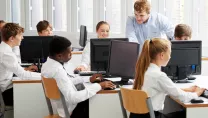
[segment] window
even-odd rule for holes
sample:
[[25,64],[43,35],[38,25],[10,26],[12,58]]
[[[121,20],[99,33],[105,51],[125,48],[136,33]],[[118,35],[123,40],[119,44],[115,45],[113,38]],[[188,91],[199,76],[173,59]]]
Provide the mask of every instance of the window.
[[105,15],[104,17],[106,21],[110,24],[111,32],[114,33],[121,33],[121,11],[122,13],[121,8],[121,0],[105,0]]
[[11,22],[18,23],[20,23],[20,0],[11,0]]
[[32,30],[36,30],[36,26],[39,21],[43,20],[43,0],[29,0],[29,12],[30,10],[29,17],[29,29]]
[[77,31],[79,31],[80,27],[80,25],[86,25],[87,27],[87,31],[89,32],[93,32],[93,0],[77,0],[78,3],[76,4],[78,5],[77,8],[78,19],[77,17],[78,21],[77,26]]
[[58,0],[53,0],[53,4],[52,11],[53,9],[52,15],[53,19],[52,20],[53,29],[56,31],[66,31],[67,29],[67,9],[66,11],[67,1],[65,0],[60,0],[62,1]]

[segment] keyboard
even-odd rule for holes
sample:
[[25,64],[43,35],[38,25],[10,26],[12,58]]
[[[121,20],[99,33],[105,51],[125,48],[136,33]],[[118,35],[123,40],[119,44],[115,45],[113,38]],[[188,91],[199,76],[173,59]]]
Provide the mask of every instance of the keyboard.
[[90,76],[94,74],[106,74],[106,71],[80,71],[79,74],[81,76]]
[[203,97],[208,98],[208,90],[206,90],[202,93],[201,97]]

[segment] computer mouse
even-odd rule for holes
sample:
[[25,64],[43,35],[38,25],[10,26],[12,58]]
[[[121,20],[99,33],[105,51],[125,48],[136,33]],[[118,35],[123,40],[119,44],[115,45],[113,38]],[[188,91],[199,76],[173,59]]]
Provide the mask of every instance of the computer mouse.
[[74,70],[74,74],[79,74],[80,70]]
[[191,99],[191,101],[189,102],[194,103],[201,103],[205,102],[201,99],[199,98],[195,98],[197,99]]

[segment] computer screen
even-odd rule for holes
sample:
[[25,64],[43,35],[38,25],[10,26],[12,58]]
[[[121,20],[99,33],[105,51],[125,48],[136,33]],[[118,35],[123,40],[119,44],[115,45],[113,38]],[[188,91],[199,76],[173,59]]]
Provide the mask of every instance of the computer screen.
[[128,82],[129,79],[133,79],[134,77],[136,62],[138,57],[139,51],[139,45],[140,44],[131,42],[117,41],[111,41],[110,51],[108,67],[107,71],[108,75],[114,76],[118,76],[122,78],[122,81],[127,82]]
[[87,39],[87,30],[86,26],[82,25],[80,27],[80,38],[79,42],[80,46],[85,47]]
[[91,39],[90,42],[91,47],[90,51],[91,59],[91,71],[106,71],[108,66],[109,52],[112,39],[113,40],[128,41],[128,38],[98,38],[94,39]]
[[201,55],[202,51],[201,46],[201,41],[189,40],[185,41],[171,41],[172,43],[172,47],[171,58],[166,67],[163,67],[162,70],[164,72],[173,80],[180,80],[189,79],[187,78],[191,75],[201,74]]
[[21,43],[20,48],[21,55],[21,59],[23,63],[38,63],[34,61],[37,61],[39,58],[40,60],[40,62],[43,63],[45,62],[49,54],[49,44],[51,39],[52,41],[53,36],[24,36],[24,38]]

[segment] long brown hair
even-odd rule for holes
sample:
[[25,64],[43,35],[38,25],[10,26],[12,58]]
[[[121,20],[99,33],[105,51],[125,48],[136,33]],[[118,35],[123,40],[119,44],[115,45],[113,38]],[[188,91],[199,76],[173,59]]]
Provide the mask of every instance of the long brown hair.
[[138,60],[137,61],[135,71],[135,79],[133,89],[137,89],[141,90],[142,87],[144,82],[144,77],[145,73],[147,70],[149,66],[151,61],[156,59],[156,57],[159,53],[164,52],[166,52],[170,46],[171,44],[169,40],[165,39],[157,38],[152,38],[154,39],[146,40],[143,46],[142,51],[140,55]]

